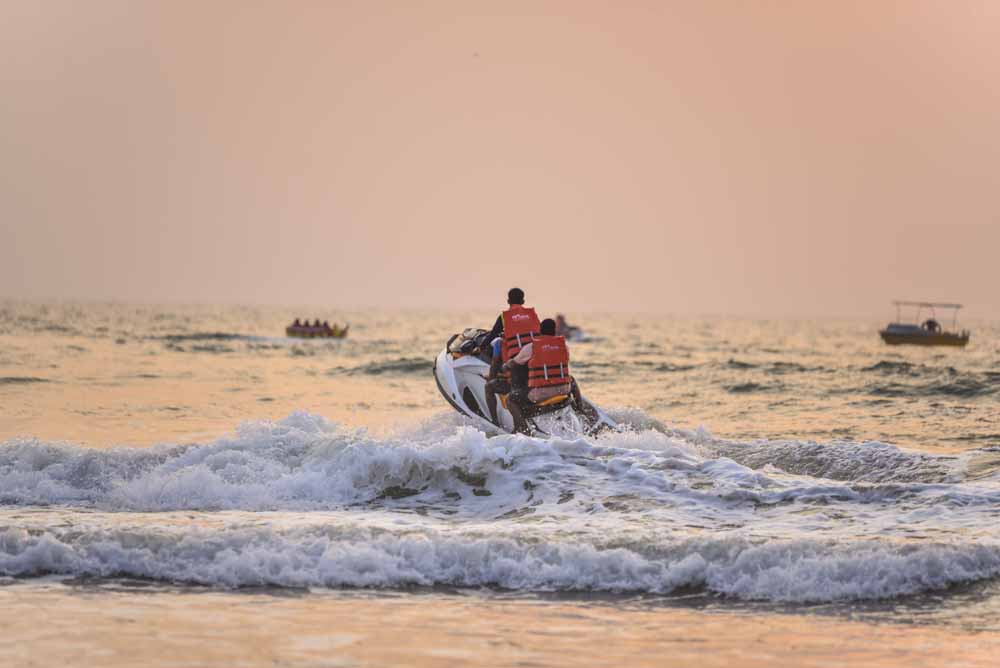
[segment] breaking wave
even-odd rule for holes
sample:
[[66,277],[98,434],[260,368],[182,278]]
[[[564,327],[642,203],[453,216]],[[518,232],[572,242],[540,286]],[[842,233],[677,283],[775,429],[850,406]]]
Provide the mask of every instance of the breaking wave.
[[540,440],[524,436],[487,437],[450,413],[384,438],[344,427],[303,412],[276,422],[246,422],[230,437],[203,444],[100,450],[23,438],[0,444],[0,448],[0,576],[28,577],[44,574],[139,577],[230,587],[253,585],[399,587],[414,585],[487,586],[518,590],[595,591],[662,593],[689,587],[751,600],[818,601],[885,598],[944,588],[959,583],[1000,576],[1000,547],[994,529],[1000,486],[995,475],[966,480],[964,458],[914,454],[883,443],[741,442],[714,438],[707,431],[670,430],[635,408],[612,411],[633,429],[594,438]]
[[485,532],[431,529],[367,528],[346,521],[338,525],[282,531],[261,527],[186,531],[127,528],[47,531],[35,534],[22,529],[0,530],[0,574],[22,577],[49,574],[108,577],[125,576],[225,587],[272,585],[286,587],[395,587],[444,585],[538,591],[598,591],[663,594],[682,588],[697,588],[742,599],[790,602],[879,599],[925,592],[1000,575],[1000,550],[997,546],[897,545],[878,540],[849,544],[813,540],[756,542],[734,537],[651,543],[638,542],[545,540],[543,536],[492,536]]
[[916,482],[933,483],[960,480],[964,473],[959,456],[934,455],[905,451],[888,444],[876,442],[859,443],[853,442],[822,443],[798,441],[762,441],[749,443],[714,441],[713,450],[716,454],[730,457],[744,465],[753,468],[776,467],[788,473],[844,481],[884,483],[897,482],[903,483]]
[[[231,436],[206,444],[104,450],[18,438],[0,445],[0,502],[8,504],[59,504],[131,511],[206,510],[287,510],[330,509],[393,498],[416,497],[416,501],[447,504],[475,496],[501,495],[503,512],[546,491],[551,499],[567,493],[599,501],[603,496],[632,495],[653,499],[682,494],[704,499],[772,503],[800,496],[853,494],[852,487],[831,486],[831,482],[916,484],[961,480],[963,468],[958,458],[912,453],[881,443],[731,442],[696,433],[657,431],[657,424],[639,411],[634,419],[641,429],[594,439],[546,440],[520,436],[489,437],[451,415],[431,421],[416,431],[389,438],[375,438],[363,430],[347,430],[318,416],[300,412],[278,422],[246,422]],[[768,477],[768,470],[801,477],[779,480]],[[895,491],[927,494],[928,490],[914,487]],[[629,419],[629,412],[619,411],[615,417]],[[990,491],[983,499],[1000,500]]]

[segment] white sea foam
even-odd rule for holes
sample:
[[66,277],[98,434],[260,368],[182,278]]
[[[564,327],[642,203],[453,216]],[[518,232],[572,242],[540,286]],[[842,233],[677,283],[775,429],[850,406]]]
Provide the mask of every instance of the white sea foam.
[[[104,450],[18,439],[0,448],[0,575],[128,575],[215,585],[344,586],[485,585],[516,589],[668,592],[687,585],[747,599],[814,601],[891,597],[999,575],[1000,569],[994,510],[1000,499],[1000,482],[992,479],[963,480],[963,466],[956,458],[915,455],[884,444],[783,442],[770,451],[762,444],[724,441],[704,432],[639,429],[592,438],[542,440],[523,436],[489,437],[449,416],[383,438],[345,428],[313,415],[298,412],[279,422],[246,422],[231,436],[201,445]],[[27,506],[55,507],[20,517],[15,510]],[[818,469],[839,475],[814,478]]]
[[[279,422],[247,422],[233,435],[204,445],[104,450],[18,439],[0,446],[0,501],[10,504],[64,504],[126,510],[233,509],[255,510],[327,508],[420,494],[423,502],[451,496],[464,499],[500,493],[507,489],[519,500],[527,485],[547,492],[601,495],[630,494],[652,498],[667,493],[705,500],[770,503],[821,496],[869,500],[900,494],[961,494],[966,502],[995,502],[997,489],[941,484],[939,479],[957,480],[962,469],[951,458],[909,454],[884,444],[824,445],[806,442],[738,444],[699,434],[628,431],[595,439],[545,440],[521,436],[488,437],[474,428],[436,419],[394,437],[375,438],[363,431],[344,429],[318,416],[298,412]],[[809,476],[816,468],[839,473],[831,480]]]
[[885,598],[933,590],[1000,575],[1000,545],[900,544],[885,540],[843,544],[811,540],[756,542],[733,536],[652,544],[595,543],[526,534],[491,536],[481,531],[418,529],[393,530],[366,528],[350,524],[281,532],[268,528],[169,531],[144,529],[46,531],[37,535],[21,529],[0,530],[0,575],[23,576],[54,573],[78,576],[129,576],[226,587],[269,585],[293,587],[395,587],[415,585],[486,586],[516,590],[668,593],[682,587],[694,587],[745,599],[802,602]]

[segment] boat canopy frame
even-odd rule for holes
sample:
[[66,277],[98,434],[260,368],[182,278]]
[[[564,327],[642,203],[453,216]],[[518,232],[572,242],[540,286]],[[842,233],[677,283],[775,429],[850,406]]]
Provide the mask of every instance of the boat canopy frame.
[[957,319],[958,311],[963,308],[963,304],[936,302],[896,300],[893,303],[896,308],[896,321],[901,323],[901,307],[917,307],[916,318],[917,324],[920,324],[920,315],[922,310],[926,308],[930,310],[932,319],[937,320],[936,308],[948,309],[953,311],[952,328],[957,330]]

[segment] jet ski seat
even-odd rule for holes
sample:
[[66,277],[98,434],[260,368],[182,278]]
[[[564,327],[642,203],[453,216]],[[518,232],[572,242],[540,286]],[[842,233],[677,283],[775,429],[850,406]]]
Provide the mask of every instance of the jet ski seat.
[[[542,408],[555,405],[560,404],[569,399],[570,395],[566,394],[554,396],[537,403],[532,404],[531,408]],[[509,394],[503,394],[499,395],[501,402],[504,408],[507,408]]]
[[534,404],[534,406],[539,408],[560,403],[570,398],[568,394],[554,396]]
[[[571,400],[571,396],[568,394],[554,396],[540,402],[530,404],[524,407],[523,412],[526,418],[534,417],[557,410],[567,405]],[[505,409],[509,410],[508,403],[509,395],[503,394],[498,396],[501,403]]]

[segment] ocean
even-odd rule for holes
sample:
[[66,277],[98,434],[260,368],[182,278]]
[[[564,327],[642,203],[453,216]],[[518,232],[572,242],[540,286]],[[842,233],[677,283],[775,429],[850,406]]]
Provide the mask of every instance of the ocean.
[[[496,312],[349,312],[312,308],[50,303],[0,302],[0,624],[0,665],[453,666],[725,666],[993,666],[1000,652],[1000,324],[971,321],[972,341],[966,350],[887,347],[876,334],[881,322],[861,320],[762,320],[567,313],[588,335],[571,346],[572,368],[584,394],[626,427],[593,438],[545,439],[484,433],[452,411],[434,386],[431,362],[450,335],[467,327],[490,327]],[[351,324],[345,340],[289,340],[283,327],[297,317]]]

